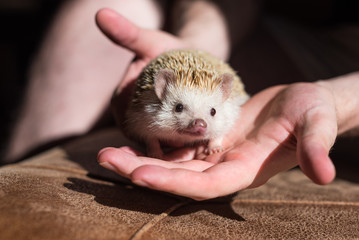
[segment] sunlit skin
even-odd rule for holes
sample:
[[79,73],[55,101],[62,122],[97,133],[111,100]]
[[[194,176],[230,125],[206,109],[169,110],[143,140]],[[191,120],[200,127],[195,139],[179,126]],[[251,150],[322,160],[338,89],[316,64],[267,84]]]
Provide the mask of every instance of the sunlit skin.
[[[132,180],[135,184],[200,200],[226,195],[242,189],[257,187],[265,183],[270,178],[278,173],[299,165],[303,172],[314,182],[318,184],[327,184],[335,178],[335,169],[328,155],[337,135],[358,126],[359,121],[357,116],[358,100],[351,101],[359,88],[358,84],[359,74],[353,74],[334,79],[312,83],[299,83],[271,87],[255,95],[243,106],[241,116],[233,130],[224,140],[225,152],[211,155],[202,160],[193,159],[196,155],[195,149],[187,148],[180,149],[167,155],[165,160],[149,158],[142,153],[128,147],[102,149],[98,155],[98,160],[101,165],[119,174]],[[103,9],[97,13],[97,23],[104,33],[117,44],[130,50],[136,54],[136,60],[129,66],[128,71],[118,89],[117,93],[122,101],[126,99],[125,89],[134,81],[144,66],[152,59],[164,51],[173,48],[185,48],[192,47],[190,43],[161,31],[141,29],[111,10]],[[126,104],[119,104],[117,114],[122,114]]]

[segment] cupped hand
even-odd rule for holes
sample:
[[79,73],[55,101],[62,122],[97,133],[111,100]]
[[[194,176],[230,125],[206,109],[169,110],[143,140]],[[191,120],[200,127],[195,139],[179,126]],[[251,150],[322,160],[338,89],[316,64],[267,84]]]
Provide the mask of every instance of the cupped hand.
[[337,119],[335,107],[335,102],[332,92],[326,88],[314,83],[298,83],[293,85],[271,87],[255,95],[243,106],[241,115],[231,134],[226,137],[225,144],[228,150],[224,153],[211,155],[205,161],[197,160],[189,160],[165,161],[157,159],[148,158],[128,147],[118,148],[107,148],[100,151],[98,155],[98,160],[101,165],[114,171],[121,175],[130,179],[136,184],[158,190],[169,192],[199,200],[212,198],[229,194],[247,188],[260,186],[277,173],[287,170],[298,165],[308,177],[318,184],[327,184],[335,177],[335,169],[328,155],[337,135]]

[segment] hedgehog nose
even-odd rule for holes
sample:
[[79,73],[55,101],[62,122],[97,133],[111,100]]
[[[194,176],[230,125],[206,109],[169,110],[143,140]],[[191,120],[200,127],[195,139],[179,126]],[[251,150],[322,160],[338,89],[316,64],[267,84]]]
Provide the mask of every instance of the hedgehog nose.
[[207,123],[202,119],[196,119],[192,122],[192,126],[195,127],[203,128],[207,128]]
[[199,134],[204,134],[206,132],[207,124],[203,119],[196,119],[194,120],[189,124],[188,129],[191,132]]

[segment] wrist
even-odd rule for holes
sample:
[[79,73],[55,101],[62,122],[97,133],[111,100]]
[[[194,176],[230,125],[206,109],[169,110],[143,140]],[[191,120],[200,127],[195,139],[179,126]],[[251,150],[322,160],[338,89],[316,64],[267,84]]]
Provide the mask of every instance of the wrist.
[[229,59],[230,45],[230,38],[226,20],[223,14],[215,4],[208,1],[179,1],[175,8],[176,10],[174,14],[176,17],[178,25],[173,27],[173,30],[176,35],[191,48],[205,51],[225,61]]
[[358,96],[359,88],[359,72],[346,75],[323,81],[323,80],[316,82],[319,85],[325,88],[331,92],[334,100],[337,115],[338,133],[339,135],[355,129],[359,129],[359,94]]

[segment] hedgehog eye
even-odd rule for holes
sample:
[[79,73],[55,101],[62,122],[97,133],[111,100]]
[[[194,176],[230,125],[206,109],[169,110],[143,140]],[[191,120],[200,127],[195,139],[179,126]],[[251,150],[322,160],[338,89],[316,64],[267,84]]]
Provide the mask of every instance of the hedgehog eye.
[[183,104],[180,103],[176,105],[175,110],[177,112],[182,112],[184,107]]
[[216,111],[213,107],[210,112],[211,116],[214,116],[216,113]]

